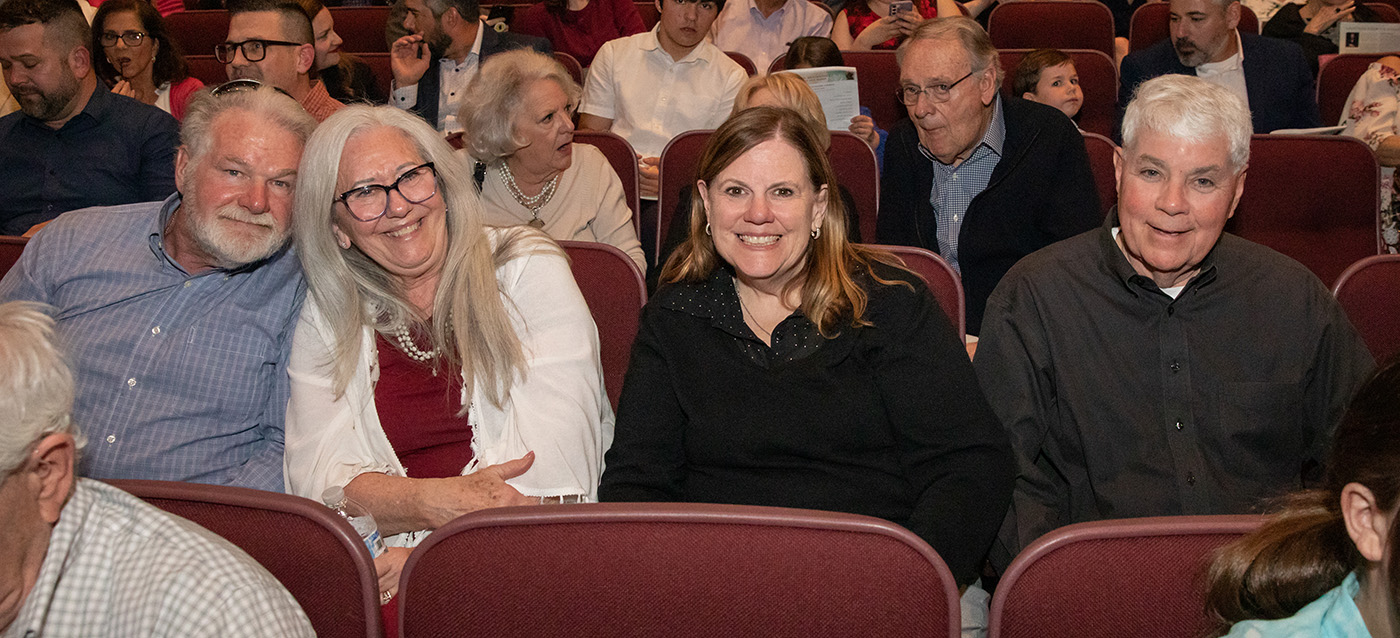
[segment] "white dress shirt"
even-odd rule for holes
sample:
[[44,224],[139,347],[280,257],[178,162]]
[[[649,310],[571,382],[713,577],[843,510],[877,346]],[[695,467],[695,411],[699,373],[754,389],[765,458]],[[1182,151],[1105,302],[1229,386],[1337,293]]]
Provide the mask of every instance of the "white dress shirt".
[[675,136],[690,130],[717,128],[728,116],[739,88],[747,78],[745,71],[716,46],[704,40],[681,59],[676,61],[660,45],[657,30],[608,41],[601,47],[591,67],[584,90],[580,112],[612,120],[611,131],[626,139],[642,157],[659,157],[666,144]]
[[[439,58],[439,90],[438,122],[434,123],[440,132],[446,135],[461,132],[463,128],[458,121],[458,115],[467,86],[476,75],[479,67],[484,30],[490,27],[484,23],[479,22],[472,48],[467,57],[460,63],[447,57]],[[390,102],[399,109],[407,110],[416,106],[417,94],[417,83],[407,86],[394,88]]]
[[1243,66],[1243,48],[1239,32],[1235,30],[1234,34],[1237,51],[1234,55],[1220,62],[1207,62],[1196,67],[1196,73],[1197,77],[1222,87],[1239,97],[1248,109],[1249,103],[1246,82]]
[[785,56],[791,42],[799,37],[810,36],[829,37],[833,22],[830,13],[807,0],[788,0],[771,15],[765,18],[753,0],[730,0],[711,26],[712,42],[722,50],[741,53],[752,60],[760,73],[765,73],[773,59]]

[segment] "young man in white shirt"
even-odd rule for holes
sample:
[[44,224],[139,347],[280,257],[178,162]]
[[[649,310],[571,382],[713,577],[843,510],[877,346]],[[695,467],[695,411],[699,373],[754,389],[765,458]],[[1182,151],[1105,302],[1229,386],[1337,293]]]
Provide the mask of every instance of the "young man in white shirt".
[[657,197],[660,153],[672,137],[689,130],[717,128],[727,117],[737,93],[747,76],[744,70],[720,49],[705,39],[724,4],[723,0],[656,0],[660,11],[658,26],[651,31],[609,41],[601,47],[591,66],[580,109],[580,129],[613,132],[628,140],[639,156],[642,197]]

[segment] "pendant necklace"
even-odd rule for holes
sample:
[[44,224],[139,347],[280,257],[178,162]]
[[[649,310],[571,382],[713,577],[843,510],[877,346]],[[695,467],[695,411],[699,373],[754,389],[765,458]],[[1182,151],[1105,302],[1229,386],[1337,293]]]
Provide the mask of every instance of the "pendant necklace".
[[532,197],[525,196],[518,186],[512,173],[506,161],[502,161],[500,165],[500,171],[503,184],[515,200],[531,212],[532,218],[527,224],[535,228],[542,228],[546,224],[539,217],[539,212],[551,199],[556,189],[561,174],[556,173],[538,194]]

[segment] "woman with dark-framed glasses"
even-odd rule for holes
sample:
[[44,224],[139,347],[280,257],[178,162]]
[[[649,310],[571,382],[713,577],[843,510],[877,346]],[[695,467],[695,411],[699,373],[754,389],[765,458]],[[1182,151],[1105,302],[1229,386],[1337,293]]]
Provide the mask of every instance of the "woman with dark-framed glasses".
[[97,10],[92,23],[93,63],[98,75],[114,92],[156,106],[182,121],[187,102],[194,93],[204,86],[201,81],[189,75],[187,64],[177,44],[170,35],[165,21],[150,3],[143,0],[108,0]]
[[487,228],[468,168],[432,128],[412,114],[389,107],[352,106],[326,119],[308,142],[299,172],[293,233],[309,286],[289,365],[291,389],[286,432],[287,491],[318,500],[325,489],[339,486],[374,515],[390,549],[376,563],[386,601],[396,591],[398,572],[411,550],[428,532],[465,513],[489,507],[595,501],[603,454],[611,440],[613,415],[603,388],[596,329],[561,249],[543,234],[529,227]]

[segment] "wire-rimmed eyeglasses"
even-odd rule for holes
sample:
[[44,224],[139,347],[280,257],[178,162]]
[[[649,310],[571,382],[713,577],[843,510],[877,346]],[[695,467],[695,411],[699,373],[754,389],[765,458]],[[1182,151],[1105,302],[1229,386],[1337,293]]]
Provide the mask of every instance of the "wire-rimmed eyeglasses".
[[354,218],[363,222],[372,222],[385,215],[388,211],[390,191],[396,191],[410,204],[419,204],[433,197],[437,190],[436,169],[431,161],[408,170],[390,185],[374,184],[361,185],[338,196],[334,201],[342,203]]
[[906,85],[897,90],[896,94],[902,103],[908,106],[916,105],[921,95],[926,95],[932,103],[941,103],[946,102],[950,99],[952,89],[974,74],[977,70],[973,70],[950,84],[938,84],[925,87],[921,87],[914,85]]

